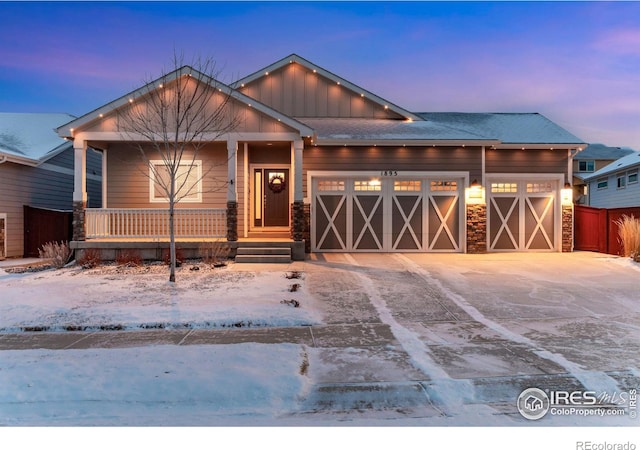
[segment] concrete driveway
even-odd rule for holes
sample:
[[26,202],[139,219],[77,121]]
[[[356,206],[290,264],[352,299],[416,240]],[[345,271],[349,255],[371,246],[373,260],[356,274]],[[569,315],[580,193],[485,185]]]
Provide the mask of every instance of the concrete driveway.
[[[594,253],[498,254],[474,255],[442,254],[334,254],[313,255],[304,265],[309,290],[325,307],[325,321],[331,326],[350,327],[361,332],[363,338],[357,343],[332,332],[318,339],[312,352],[311,369],[318,388],[311,402],[334,412],[342,408],[345,413],[374,406],[392,416],[399,413],[412,417],[457,417],[456,424],[490,424],[493,417],[499,425],[510,419],[517,423],[528,423],[516,410],[516,399],[524,389],[532,387],[554,391],[590,390],[605,395],[631,391],[640,385],[640,267],[627,260]],[[638,420],[603,418],[600,423],[638,425]],[[564,424],[593,424],[582,417],[562,418]],[[423,390],[428,401],[416,401],[414,393]]]

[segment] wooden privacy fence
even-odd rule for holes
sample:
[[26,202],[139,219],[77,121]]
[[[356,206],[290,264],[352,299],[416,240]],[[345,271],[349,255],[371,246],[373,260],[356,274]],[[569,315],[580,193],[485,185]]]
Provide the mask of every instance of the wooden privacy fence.
[[594,251],[617,255],[621,254],[622,250],[618,234],[618,226],[615,222],[625,215],[632,216],[640,219],[640,207],[606,209],[575,205],[574,209],[574,249],[579,250]]
[[72,212],[35,208],[24,204],[24,257],[39,257],[39,251],[45,243],[51,242],[70,241],[72,236]]
[[[156,208],[146,209],[101,208],[99,209],[87,209],[85,213],[86,233],[86,238],[148,238],[169,237],[169,210]],[[190,238],[212,237],[217,238],[226,236],[226,209],[216,209],[182,208],[174,210],[174,225],[175,237]]]

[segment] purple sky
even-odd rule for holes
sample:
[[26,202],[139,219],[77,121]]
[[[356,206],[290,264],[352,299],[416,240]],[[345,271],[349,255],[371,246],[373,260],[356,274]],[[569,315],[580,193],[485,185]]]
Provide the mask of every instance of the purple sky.
[[540,112],[585,141],[640,149],[640,2],[483,2],[443,3],[421,2],[394,3],[388,2],[310,2],[82,3],[0,3],[0,111],[59,112],[82,115],[140,86],[143,79],[156,75],[170,62],[174,48],[188,56],[213,57],[223,69],[222,81],[233,81],[292,53],[297,54],[411,111],[512,112]]

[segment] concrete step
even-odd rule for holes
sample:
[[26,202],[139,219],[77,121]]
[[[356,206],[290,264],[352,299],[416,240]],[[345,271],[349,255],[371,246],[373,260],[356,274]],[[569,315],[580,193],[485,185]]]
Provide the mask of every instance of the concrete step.
[[286,255],[291,256],[291,251],[290,247],[237,247],[237,255]]
[[291,263],[292,259],[290,254],[286,255],[255,255],[253,254],[241,255],[240,254],[236,256],[235,261],[237,263]]

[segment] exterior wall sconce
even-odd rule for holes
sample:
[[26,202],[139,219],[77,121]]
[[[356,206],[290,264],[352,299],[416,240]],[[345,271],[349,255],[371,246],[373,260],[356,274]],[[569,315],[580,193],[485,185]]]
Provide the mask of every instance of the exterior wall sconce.
[[467,189],[465,189],[466,204],[471,204],[480,205],[486,203],[485,196],[485,190],[475,178]]
[[561,191],[561,204],[564,206],[571,206],[573,203],[573,190],[570,183],[564,183],[564,187]]

